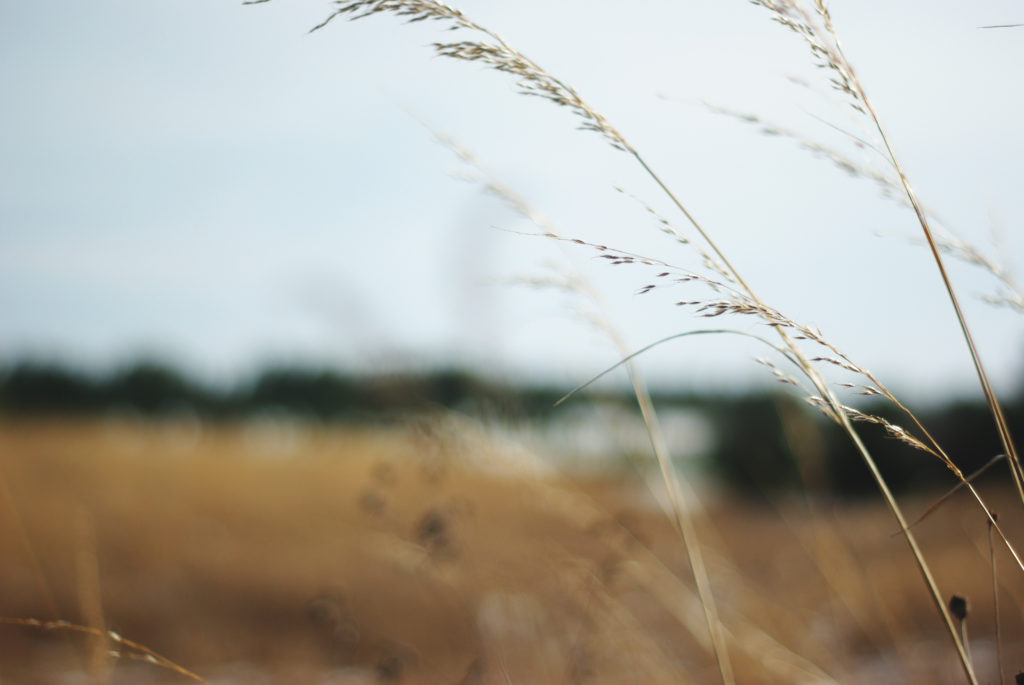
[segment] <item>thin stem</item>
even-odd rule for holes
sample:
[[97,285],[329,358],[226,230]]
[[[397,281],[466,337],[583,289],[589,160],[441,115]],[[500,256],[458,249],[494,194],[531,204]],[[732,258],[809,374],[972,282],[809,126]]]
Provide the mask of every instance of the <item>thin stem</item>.
[[731,685],[735,682],[723,626],[719,617],[701,547],[688,503],[678,482],[649,393],[639,377],[634,374],[630,367],[630,378],[662,477],[668,490],[674,524],[682,539],[704,612],[721,678],[723,683]]
[[639,349],[625,355],[620,360],[571,390],[556,401],[553,406],[558,406],[613,371],[628,363],[637,357],[658,346],[676,339],[701,335],[714,335],[731,334],[751,338],[767,345],[793,363],[797,364],[787,351],[773,344],[761,336],[743,331],[731,329],[698,329],[670,335],[650,343]]
[[993,522],[998,518],[994,512],[989,512],[988,541],[990,560],[992,585],[996,642],[997,661],[1000,685],[1004,683],[1005,679],[1003,662],[1000,613],[999,598],[997,576],[997,566],[992,533],[993,527]]
[[[834,410],[834,415],[853,442],[879,488],[888,507],[902,530],[907,528],[904,515],[870,453],[862,441],[839,402],[817,370],[782,327],[774,327],[786,345],[810,377],[821,395]],[[920,573],[929,590],[933,602],[943,619],[958,655],[962,667],[969,682],[974,685],[978,682],[966,650],[933,576],[913,533],[909,530],[905,530],[904,536],[917,564]],[[739,284],[756,304],[764,307],[763,303],[692,215],[635,150],[633,155],[705,240]]]
[[901,184],[914,211],[939,271],[942,280],[956,314],[959,325],[968,347],[978,377],[1002,442],[1020,498],[1024,503],[1024,472],[1001,405],[993,390],[945,265],[941,252],[928,221],[927,215],[913,190],[883,126],[861,83],[851,68],[830,21],[827,27],[833,37],[838,55],[849,70],[854,87],[880,136],[889,157],[899,177]]
[[[450,20],[456,26],[477,30],[497,41],[498,45],[470,43],[434,44],[439,54],[469,61],[480,61],[502,71],[519,76],[523,93],[542,97],[558,105],[568,107],[585,120],[583,128],[601,133],[617,148],[631,154],[699,233],[734,279],[757,305],[768,310],[705,230],[641,156],[607,120],[583,101],[571,87],[556,79],[491,32],[468,20],[460,12],[433,0],[392,0],[356,0],[342,6],[338,13],[362,11],[361,17],[379,11],[391,11],[415,21],[431,18]],[[774,326],[784,343],[808,375],[837,420],[853,441],[881,491],[886,502],[902,529],[907,528],[902,512],[875,463],[853,426],[843,406],[831,391],[821,374],[782,326]],[[911,531],[905,530],[904,535],[935,604],[943,618],[969,681],[975,685],[977,681],[964,647],[925,560]],[[961,321],[1001,434],[1007,454],[1016,465],[1014,474],[1021,496],[1024,501],[1024,478],[1000,408],[990,388],[961,315]],[[938,253],[921,209],[897,163],[901,179],[922,222],[937,260]],[[844,90],[853,93],[846,80],[852,76],[832,64],[840,73]],[[816,0],[833,36],[833,30],[822,0]],[[720,624],[708,618],[714,635]],[[724,680],[727,674],[720,655],[719,664]],[[959,307],[947,279],[947,286],[959,313]],[[882,135],[895,163],[888,140]]]
[[142,655],[142,660],[172,671],[199,683],[205,683],[209,682],[200,676],[154,651],[142,644],[123,637],[114,631],[104,630],[72,623],[63,620],[45,621],[34,619],[0,617],[0,624],[13,625],[59,631],[63,633],[73,632],[95,636],[112,641],[117,644],[128,648]]

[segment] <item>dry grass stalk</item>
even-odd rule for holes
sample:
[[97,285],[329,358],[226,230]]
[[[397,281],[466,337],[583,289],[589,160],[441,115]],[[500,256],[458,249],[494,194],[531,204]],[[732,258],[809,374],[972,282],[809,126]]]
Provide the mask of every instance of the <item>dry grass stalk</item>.
[[[724,282],[677,267],[669,263],[578,239],[564,238],[549,232],[546,237],[591,247],[612,265],[637,265],[662,270],[655,276],[662,281],[640,287],[638,294],[645,294],[666,285],[701,283],[717,294],[726,294],[729,299],[677,301],[676,305],[696,307],[696,313],[708,319],[728,314],[755,316],[773,328],[790,331],[794,340],[806,340],[825,348],[832,355],[811,357],[810,362],[827,364],[862,377],[867,383],[842,383],[838,385],[856,390],[861,396],[880,396],[890,401],[912,421],[923,437],[918,437],[904,428],[878,415],[867,414],[844,404],[835,405],[808,391],[794,377],[784,374],[764,358],[757,360],[770,368],[779,381],[802,389],[810,403],[834,421],[841,422],[838,417],[842,412],[852,420],[879,425],[891,436],[912,448],[923,451],[941,460],[959,481],[958,487],[968,486],[980,503],[980,497],[969,482],[974,476],[967,478],[917,417],[870,371],[859,365],[825,338],[820,330],[801,324]],[[610,371],[656,345],[698,332],[692,331],[686,334],[671,336],[623,357],[622,361],[571,392],[563,400]],[[806,366],[787,351],[757,338],[770,346],[806,374]],[[1023,571],[1024,563],[1004,533],[997,526],[997,532]],[[715,330],[706,332],[723,332],[738,333],[738,331]]]
[[[869,180],[875,183],[883,197],[897,201],[909,208],[913,208],[906,196],[902,184],[898,178],[853,159],[837,149],[816,140],[809,139],[801,133],[767,121],[756,115],[706,103],[702,103],[709,111],[756,127],[763,135],[785,138],[794,141],[802,149],[819,158],[824,159],[852,177]],[[997,282],[996,292],[981,296],[983,300],[995,306],[1007,307],[1018,312],[1024,312],[1024,294],[1009,269],[981,251],[978,247],[961,238],[948,228],[943,227],[933,211],[922,206],[926,214],[932,222],[935,241],[941,251],[964,263],[981,269],[991,275]],[[876,145],[842,129],[837,129],[854,140],[856,147],[872,150],[880,156],[890,170],[894,167],[883,150]]]
[[[945,493],[932,505],[911,524],[911,527],[918,525],[936,511],[957,492],[963,488],[964,483],[960,482]],[[973,482],[991,467],[1006,457],[1001,454],[995,456],[984,465],[965,478],[969,482]],[[993,527],[992,520],[988,522],[990,534]],[[999,520],[995,514],[990,514],[993,520]],[[1011,551],[1014,549],[1010,546]]]
[[[824,25],[824,30],[817,28],[810,14],[793,0],[778,3],[771,0],[751,0],[773,11],[776,20],[802,35],[808,42],[814,55],[840,76],[840,81],[832,83],[854,100],[856,109],[867,114],[881,139],[887,157],[896,171],[905,194],[914,211],[937,266],[955,312],[1010,465],[1012,475],[1020,497],[1024,502],[1024,472],[1001,405],[992,388],[961,306],[942,257],[943,250],[931,227],[927,214],[912,188],[879,117],[845,55],[827,9],[823,0],[814,0],[815,8]],[[969,660],[961,640],[953,634],[969,679],[974,680]],[[999,531],[998,525],[972,486],[967,485],[988,516],[990,524]],[[941,610],[952,633],[953,629],[948,612],[940,605]]]
[[95,630],[93,638],[89,644],[87,664],[87,671],[95,683],[104,683],[109,681],[110,666],[107,645],[107,629],[102,604],[99,564],[96,546],[96,538],[95,525],[88,513],[83,511],[78,521],[76,568],[79,583],[78,598],[82,616],[89,627]]
[[[30,618],[20,618],[0,617],[0,624],[37,628],[48,631],[66,632],[85,634],[106,642],[112,643],[118,647],[110,651],[111,656],[118,657],[124,656],[137,659],[171,671],[197,682],[204,683],[208,682],[200,676],[143,645],[126,638],[111,630],[101,630],[95,627],[79,625],[63,620],[44,621]],[[121,652],[120,647],[129,650],[127,654]]]
[[1003,445],[1019,495],[1024,503],[1024,468],[1018,455],[1001,405],[992,388],[961,306],[942,257],[942,250],[923,206],[918,199],[905,173],[878,115],[844,53],[824,0],[814,0],[814,7],[823,24],[823,28],[818,27],[811,14],[794,0],[779,2],[772,0],[751,0],[773,11],[775,19],[803,36],[808,42],[814,55],[840,76],[832,83],[852,99],[855,108],[868,115],[881,140],[887,157],[897,173],[905,195],[913,209],[941,276],[972,358],[976,371]]
[[[624,362],[662,478],[669,495],[669,507],[666,513],[672,521],[681,538],[696,584],[706,624],[710,633],[712,646],[724,684],[735,682],[723,628],[693,518],[694,504],[680,483],[681,476],[672,466],[672,459],[649,392],[638,370],[628,360]],[[470,151],[455,144],[450,137],[435,132],[436,139],[450,147],[467,163],[484,176],[485,187],[542,230],[545,237],[563,241],[548,221],[530,207],[528,203],[506,186],[491,179]],[[604,315],[596,314],[590,317],[591,322],[606,334],[618,350],[620,357],[629,357],[629,349],[622,335]],[[571,274],[560,283],[573,292],[583,295],[600,308],[600,299],[596,290],[579,274]],[[678,240],[686,241],[672,230],[666,219],[660,222]],[[616,251],[610,256],[627,260],[638,258]],[[571,240],[576,244],[582,244],[580,240]],[[653,262],[639,258],[649,264]]]
[[[913,417],[875,378],[842,355],[809,357],[797,342],[807,340],[833,349],[817,330],[800,326],[763,303],[697,220],[644,159],[607,120],[581,98],[576,91],[512,48],[498,35],[466,18],[461,12],[449,6],[427,0],[362,0],[355,2],[338,2],[339,8],[313,30],[319,29],[338,16],[347,15],[358,18],[380,13],[392,13],[412,21],[436,20],[447,24],[449,29],[465,29],[481,35],[483,40],[435,43],[435,51],[442,56],[484,64],[517,77],[521,91],[570,109],[585,122],[580,127],[600,134],[615,147],[630,154],[700,235],[729,281],[736,283],[727,299],[683,302],[697,306],[697,313],[704,316],[741,315],[758,317],[776,330],[786,351],[785,356],[795,363],[814,389],[811,399],[849,435],[872,475],[890,511],[898,522],[924,581],[950,635],[968,681],[977,682],[968,653],[927,564],[895,498],[853,426],[853,420],[877,423],[902,441],[939,457],[987,511],[980,496],[920,423],[912,419],[925,438],[917,438],[902,428],[843,405],[829,386],[817,364],[830,365],[865,376],[870,384],[855,385],[864,393],[884,395]],[[887,157],[898,174],[900,184],[919,221],[952,302],[1003,443],[1020,496],[1024,501],[1024,474],[1001,408],[992,390],[941,257],[942,250],[894,152],[891,143],[856,74],[843,54],[828,10],[823,0],[814,0],[811,11],[793,0],[752,0],[772,12],[774,20],[799,34],[807,43],[818,64],[832,72],[831,82],[853,108],[869,116],[880,137]],[[614,251],[609,255],[611,263],[654,266],[658,261]],[[642,287],[641,293],[651,292],[657,284]],[[998,525],[990,516],[990,522],[998,532]],[[723,681],[728,676],[723,666]]]
[[[800,35],[806,42],[819,66],[830,70],[833,74],[831,81],[833,87],[848,96],[849,104],[858,111],[864,112],[864,106],[856,85],[856,78],[851,67],[845,60],[836,58],[836,47],[830,14],[823,0],[814,0],[814,13],[810,12],[795,0],[750,0],[755,4],[764,7],[773,13],[773,20]],[[821,30],[817,21],[824,23],[825,31]]]
[[432,45],[439,55],[465,61],[478,62],[497,70],[518,77],[517,83],[522,93],[548,100],[557,105],[567,107],[584,120],[580,129],[598,132],[617,149],[629,152],[633,150],[617,130],[598,112],[589,106],[572,87],[553,76],[527,57],[513,48],[497,34],[470,20],[460,11],[446,4],[429,0],[357,0],[353,2],[338,0],[338,9],[310,31],[319,30],[339,16],[349,15],[353,20],[379,13],[388,13],[407,18],[408,22],[437,21],[447,23],[449,30],[466,29],[483,35],[485,40],[473,41],[437,42]]
[[[1000,684],[1005,681],[1005,673],[1003,661],[1003,656],[999,598],[998,569],[992,532],[992,523],[988,523],[987,537],[992,586],[993,606],[997,663]],[[991,519],[998,520],[998,515],[991,511]]]

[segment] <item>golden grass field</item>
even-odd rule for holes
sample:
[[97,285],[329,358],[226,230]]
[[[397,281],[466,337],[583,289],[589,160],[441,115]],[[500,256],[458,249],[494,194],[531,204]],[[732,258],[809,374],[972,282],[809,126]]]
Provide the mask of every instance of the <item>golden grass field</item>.
[[[119,420],[10,420],[0,425],[0,617],[64,620],[136,641],[213,683],[708,683],[719,678],[682,544],[639,478],[559,475],[527,465],[517,451],[438,421],[388,429],[329,428],[280,423],[227,425]],[[739,683],[960,683],[963,677],[944,629],[890,516],[879,503],[841,504],[793,496],[768,507],[717,498],[697,520]],[[148,662],[126,645],[68,629],[0,624],[0,683],[185,683],[188,676]],[[968,597],[967,635],[980,682],[999,683],[986,520],[970,502],[958,495],[919,527],[920,539],[943,592]],[[1005,554],[996,553],[1006,682],[1024,667],[1024,582]],[[1005,493],[986,492],[989,502],[1007,504],[1001,522],[1012,536],[1024,523]],[[932,495],[904,502],[912,517],[928,508]]]

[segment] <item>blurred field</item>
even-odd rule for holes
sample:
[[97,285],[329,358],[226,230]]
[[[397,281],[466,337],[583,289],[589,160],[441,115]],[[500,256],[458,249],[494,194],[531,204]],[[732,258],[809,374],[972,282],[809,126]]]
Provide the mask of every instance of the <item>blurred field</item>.
[[[275,421],[214,427],[195,422],[45,421],[0,423],[0,616],[64,620],[120,633],[216,683],[713,683],[718,678],[682,545],[639,478],[555,475],[516,450],[446,421],[425,421],[399,429],[316,428]],[[949,640],[890,518],[878,504],[843,505],[794,497],[767,507],[717,499],[698,520],[740,683],[963,683]],[[0,683],[188,683],[186,676],[138,660],[131,650],[76,632],[0,624]],[[957,496],[919,527],[922,544],[944,593],[969,597],[968,636],[981,682],[999,682],[986,522],[965,497]],[[997,551],[1004,662],[1008,679],[1024,668],[1024,575]],[[1005,493],[990,492],[1008,532],[1021,531],[1020,510]],[[934,495],[905,503],[911,517],[927,509]]]

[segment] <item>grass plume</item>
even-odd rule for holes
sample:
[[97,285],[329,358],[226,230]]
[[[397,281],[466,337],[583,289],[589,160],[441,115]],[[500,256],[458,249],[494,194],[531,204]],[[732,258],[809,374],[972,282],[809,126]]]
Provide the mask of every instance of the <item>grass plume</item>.
[[[711,295],[680,299],[677,304],[691,307],[699,317],[754,317],[774,330],[781,342],[775,349],[797,368],[801,381],[780,371],[769,359],[762,362],[781,380],[804,388],[808,400],[845,431],[864,461],[905,538],[933,602],[946,627],[968,682],[978,682],[965,643],[900,507],[855,428],[854,423],[876,424],[897,440],[940,459],[964,488],[968,489],[988,516],[988,509],[969,479],[915,416],[879,379],[842,353],[815,328],[802,325],[765,303],[714,241],[710,233],[622,133],[572,87],[511,46],[495,32],[476,23],[455,7],[428,0],[362,0],[336,3],[336,9],[312,30],[320,30],[337,17],[359,19],[378,14],[391,14],[412,22],[436,21],[449,30],[469,32],[469,39],[433,43],[434,52],[442,57],[484,65],[513,77],[520,92],[568,109],[582,121],[579,128],[601,135],[609,144],[632,157],[700,237],[704,247],[697,248],[708,273],[681,270],[664,261],[546,232],[549,237],[596,249],[613,266],[635,265],[658,269],[655,279],[638,289],[640,295],[661,288],[702,286],[711,289]],[[799,35],[843,101],[867,119],[879,142],[869,145],[881,153],[896,177],[865,171],[822,145],[804,146],[856,175],[864,175],[880,183],[888,194],[898,188],[914,211],[956,315],[1003,446],[1020,497],[1024,502],[1024,474],[1002,407],[994,393],[943,259],[943,253],[953,253],[990,271],[1008,285],[1004,272],[967,246],[936,237],[926,211],[913,190],[872,102],[843,49],[825,0],[802,3],[795,0],[751,0],[770,12],[774,21]],[[844,403],[833,389],[824,370],[831,368],[860,378],[842,386],[861,395],[885,397],[908,417],[912,430]],[[996,521],[989,514],[989,521],[1024,572],[1024,565]],[[692,243],[653,211],[662,229],[684,243]],[[730,679],[723,648],[716,646],[723,682]],[[825,349],[825,353],[808,353],[805,344]],[[709,630],[715,635],[717,623],[709,617]],[[643,390],[638,386],[637,395],[644,410]]]

